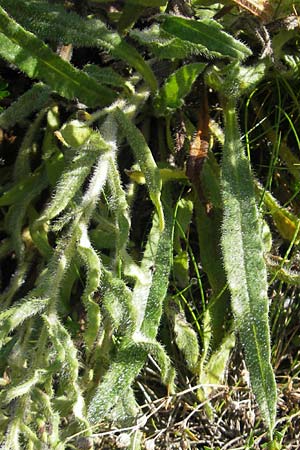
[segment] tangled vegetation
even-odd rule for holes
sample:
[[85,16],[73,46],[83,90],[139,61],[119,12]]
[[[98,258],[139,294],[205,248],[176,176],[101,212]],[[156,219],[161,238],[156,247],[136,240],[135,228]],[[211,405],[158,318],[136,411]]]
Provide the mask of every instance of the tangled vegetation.
[[[1,450],[110,448],[248,448],[295,448],[294,420],[300,419],[297,409],[286,397],[298,380],[299,328],[299,241],[300,141],[297,129],[299,125],[299,7],[296,1],[130,0],[121,1],[99,0],[65,1],[27,0],[0,0],[0,98],[2,107],[0,113],[2,153],[0,204],[2,285],[0,317],[1,414],[0,423]],[[248,412],[256,413],[233,438],[220,435],[218,424],[234,403],[228,390],[230,376],[238,395],[254,396]],[[187,394],[177,414],[183,418],[178,427],[158,425],[151,418],[163,407],[171,418],[181,391]],[[195,433],[189,428],[197,414],[202,427]],[[210,440],[206,435],[208,427],[215,430]],[[176,433],[187,437],[178,444]],[[116,436],[108,445],[105,436]],[[245,359],[244,380],[240,367]]]

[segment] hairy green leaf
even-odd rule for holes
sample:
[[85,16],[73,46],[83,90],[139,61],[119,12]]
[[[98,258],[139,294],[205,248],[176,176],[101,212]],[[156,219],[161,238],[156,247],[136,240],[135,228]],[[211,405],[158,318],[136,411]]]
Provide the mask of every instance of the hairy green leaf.
[[126,80],[110,67],[105,67],[103,68],[98,66],[94,64],[88,64],[84,66],[83,71],[85,72],[91,77],[95,78],[97,82],[120,88],[124,88]]
[[241,60],[244,59],[252,53],[248,47],[234,38],[223,30],[221,26],[214,20],[205,19],[200,21],[173,16],[166,16],[163,21],[162,28],[169,33],[183,40],[191,42],[200,45],[209,52],[219,56],[227,56]]
[[11,308],[4,311],[0,313],[0,321],[1,325],[0,338],[0,348],[3,344],[3,341],[8,333],[12,331],[27,319],[33,316],[38,314],[45,309],[49,301],[48,298],[30,298],[25,301],[19,304],[15,305]]
[[86,285],[82,297],[87,313],[87,323],[84,336],[88,352],[91,351],[93,345],[96,339],[100,324],[101,316],[99,306],[93,297],[100,284],[101,270],[101,263],[97,254],[91,245],[88,235],[86,226],[81,223],[80,230],[80,240],[78,245],[78,249],[86,267],[87,276]]
[[0,5],[0,55],[9,62],[14,64],[27,74],[30,78],[37,78],[48,84],[52,89],[68,99],[73,99],[78,98],[89,106],[104,105],[110,104],[115,99],[115,93],[106,87],[104,88],[100,85],[91,77],[75,68],[69,63],[61,58],[33,34],[23,28],[12,19],[8,15]]
[[204,165],[201,175],[201,180],[204,197],[211,202],[213,210],[208,214],[205,206],[200,200],[197,193],[195,197],[196,222],[200,253],[203,269],[207,275],[212,290],[212,294],[209,299],[203,322],[203,343],[204,349],[202,357],[206,358],[208,351],[215,352],[221,343],[230,322],[228,320],[228,314],[230,307],[230,301],[228,289],[226,289],[227,282],[220,247],[222,216],[222,206],[220,180],[220,172],[218,164],[211,151]]
[[77,356],[77,351],[74,345],[74,343],[66,329],[60,322],[56,314],[52,312],[48,312],[48,314],[43,317],[45,322],[47,325],[47,330],[52,343],[57,353],[57,358],[62,365],[62,367],[67,367],[65,378],[66,390],[68,391],[69,397],[73,412],[76,418],[83,422],[86,426],[86,422],[84,419],[84,402],[78,382],[78,378],[79,364]]
[[[104,142],[99,133],[93,132],[87,143],[77,149],[72,159],[65,169],[56,187],[56,191],[54,197],[51,202],[46,208],[42,216],[38,220],[39,223],[50,220],[62,212],[73,198],[75,194],[80,188],[85,179],[90,172],[92,166],[101,152],[103,148],[107,149],[107,144]],[[73,137],[72,142],[76,139]]]
[[188,367],[190,371],[195,371],[199,356],[199,347],[197,335],[193,328],[186,318],[183,310],[171,299],[169,299],[166,305],[166,312],[172,324],[174,331],[175,337],[175,341],[180,351],[182,352],[185,359]]
[[261,227],[254,189],[253,178],[248,160],[245,155],[238,127],[235,108],[235,100],[226,98],[223,103],[225,126],[225,139],[223,153],[221,182],[224,208],[224,214],[221,239],[225,268],[232,300],[232,307],[236,324],[245,352],[246,363],[249,371],[252,388],[271,436],[275,425],[276,407],[276,387],[274,375],[270,361],[270,333],[268,319],[267,273],[263,253],[263,247]]
[[39,369],[38,369],[34,371],[32,376],[27,380],[16,386],[11,386],[6,392],[4,401],[6,402],[10,402],[16,398],[26,394],[30,392],[34,386],[42,382],[47,370]]
[[51,90],[48,86],[41,83],[35,83],[33,87],[28,90],[6,109],[0,114],[0,127],[7,129],[11,128],[17,123],[21,122],[31,114],[36,111],[38,111],[49,103],[50,93],[51,95]]
[[[169,203],[166,212],[166,226],[161,234],[157,213],[155,215],[153,225],[148,238],[148,249],[144,258],[149,261],[149,252],[153,251],[155,270],[150,288],[146,286],[146,304],[143,308],[144,312],[137,317],[136,326],[130,330],[132,334],[127,334],[111,362],[110,367],[90,402],[88,409],[88,417],[91,422],[95,423],[104,418],[109,416],[111,411],[127,391],[145,363],[150,348],[156,355],[163,367],[165,382],[172,382],[173,372],[169,364],[168,358],[161,347],[155,340],[162,312],[162,303],[166,294],[171,263],[171,253],[172,212],[169,195],[164,198]],[[136,284],[138,292],[143,296],[143,287],[140,282]]]
[[[121,38],[118,33],[109,31],[105,24],[98,19],[85,19],[72,11],[67,12],[63,5],[41,1],[21,0],[2,0],[1,3],[8,12],[27,29],[42,39],[58,44],[62,42],[71,43],[76,47],[99,47],[108,51],[115,57],[124,61],[136,69],[142,75],[153,91],[157,90],[157,82],[153,73],[150,67],[136,49]],[[100,95],[103,90],[103,101],[96,104],[98,105],[104,105],[105,96],[112,92],[108,89],[101,88],[101,86],[94,81],[90,88],[97,86]],[[97,97],[94,97],[93,102],[91,106],[95,104]],[[86,81],[91,78],[86,77]]]
[[161,29],[159,25],[155,23],[151,27],[142,30],[136,29],[131,30],[129,35],[144,45],[156,56],[161,59],[182,59],[190,57],[192,55],[198,55],[205,54],[206,49],[202,46],[173,36]]
[[144,174],[151,199],[159,216],[160,226],[162,230],[164,227],[164,217],[161,202],[161,190],[162,184],[159,170],[156,164],[151,151],[145,139],[140,130],[136,127],[122,110],[117,109],[115,113],[116,118],[132,149],[139,164],[141,169]]

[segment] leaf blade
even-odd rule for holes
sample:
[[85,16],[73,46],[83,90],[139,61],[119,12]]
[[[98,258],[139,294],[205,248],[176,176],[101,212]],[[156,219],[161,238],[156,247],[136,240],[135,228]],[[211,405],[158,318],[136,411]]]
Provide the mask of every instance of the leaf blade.
[[161,191],[162,183],[159,170],[154,159],[151,151],[144,137],[139,129],[135,126],[121,109],[117,109],[115,113],[116,119],[127,139],[135,155],[143,173],[144,173],[150,197],[155,207],[159,217],[161,231],[164,227],[164,216],[161,201]]
[[244,59],[252,53],[248,47],[234,38],[230,35],[222,30],[222,28],[216,21],[207,19],[199,21],[172,16],[166,16],[162,25],[163,30],[185,41],[189,41],[196,44],[204,46],[209,52],[213,52],[221,56],[227,56],[241,60]]
[[235,108],[235,100],[226,99],[223,106],[225,123],[225,140],[223,152],[222,171],[222,188],[224,211],[221,242],[224,262],[229,288],[231,292],[232,305],[236,326],[239,332],[245,351],[246,364],[249,371],[252,388],[269,431],[271,437],[275,425],[276,409],[276,383],[270,360],[271,350],[268,317],[267,275],[263,252],[263,246],[258,209],[256,203],[253,181],[249,162],[245,155],[239,132]]
[[90,106],[94,106],[98,105],[102,106],[110,104],[115,99],[115,93],[108,88],[104,88],[93,79],[83,72],[77,69],[54,53],[50,48],[34,35],[23,28],[7,15],[4,9],[0,5],[0,55],[9,62],[14,64],[32,78],[37,78],[45,82],[55,91],[64,97],[71,99],[78,98]]
[[184,97],[189,93],[194,82],[201,72],[205,69],[206,65],[205,63],[190,63],[192,64],[187,64],[181,67],[170,75],[159,91],[156,99],[154,105],[158,115],[164,115],[168,112],[178,108],[182,105]]

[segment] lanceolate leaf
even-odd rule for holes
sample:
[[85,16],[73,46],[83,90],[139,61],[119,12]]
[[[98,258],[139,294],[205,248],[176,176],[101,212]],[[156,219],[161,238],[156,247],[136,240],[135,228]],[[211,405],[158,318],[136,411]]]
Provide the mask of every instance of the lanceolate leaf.
[[13,127],[16,123],[20,122],[29,116],[32,112],[38,111],[46,105],[49,101],[51,90],[48,86],[41,83],[36,83],[27,91],[6,109],[0,114],[0,126],[5,129]]
[[69,63],[61,58],[56,54],[45,44],[34,35],[23,28],[7,15],[7,14],[0,5],[0,56],[14,64],[23,71],[30,77],[40,79],[49,85],[52,89],[68,99],[73,99],[78,98],[89,106],[104,105],[110,104],[115,99],[115,93],[107,87],[104,88],[93,79],[86,74],[76,69]]
[[140,73],[141,73],[149,85],[152,91],[155,91],[157,88],[157,81],[150,66],[147,64],[137,50],[126,42],[122,40],[112,51],[113,56],[124,60],[131,65]]
[[268,427],[271,436],[275,424],[276,408],[276,386],[273,372],[270,362],[270,332],[268,322],[267,276],[263,253],[262,235],[258,211],[255,199],[254,185],[249,162],[245,155],[239,132],[235,108],[235,100],[227,98],[224,102],[225,138],[222,166],[222,186],[224,210],[224,214],[221,240],[225,267],[232,300],[232,307],[236,324],[245,352],[246,363],[249,371],[252,388],[260,407],[261,413]]
[[87,317],[87,322],[84,336],[88,351],[90,351],[99,331],[101,317],[99,305],[95,301],[93,297],[100,284],[101,270],[101,263],[97,254],[91,245],[88,235],[87,228],[84,224],[80,223],[79,225],[80,235],[80,240],[78,246],[78,250],[86,268],[86,277],[87,279],[85,288],[82,297],[86,309]]
[[35,34],[41,39],[56,43],[67,42],[71,42],[74,47],[96,47],[107,50],[115,57],[124,61],[140,72],[153,91],[157,89],[157,82],[153,73],[150,67],[136,49],[121,38],[118,33],[110,31],[103,22],[98,19],[85,19],[81,17],[73,11],[66,11],[62,5],[54,3],[49,4],[43,1],[13,0],[1,0],[2,6],[25,28]]
[[11,308],[3,311],[0,315],[0,322],[1,326],[0,337],[0,348],[1,348],[8,333],[9,333],[17,327],[27,319],[33,316],[38,314],[45,309],[49,301],[49,298],[32,298],[22,303],[18,304]]
[[68,205],[77,191],[79,190],[82,184],[91,170],[91,168],[102,150],[108,146],[105,143],[99,133],[93,132],[90,138],[86,144],[80,147],[74,152],[74,156],[63,172],[59,181],[56,187],[56,191],[51,202],[46,208],[43,214],[38,221],[40,223],[44,221],[50,220],[62,212]]
[[189,41],[181,39],[164,32],[158,24],[155,24],[147,29],[143,30],[134,29],[130,31],[130,36],[149,48],[150,51],[159,58],[164,59],[184,59],[194,54],[198,55],[205,52],[205,48]]
[[124,88],[125,86],[125,79],[121,77],[118,73],[111,68],[109,67],[101,68],[98,66],[94,64],[86,64],[88,65],[84,66],[83,71],[89,75],[89,76],[94,78],[100,83],[101,83],[119,88]]
[[201,45],[209,51],[219,55],[220,56],[228,56],[242,60],[251,55],[251,51],[247,46],[235,39],[227,33],[223,31],[221,26],[216,21],[207,19],[203,20],[195,20],[172,16],[166,16],[162,25],[162,28],[169,33],[185,41],[189,41],[193,43]]
[[[142,368],[150,351],[157,358],[163,369],[166,382],[172,382],[172,370],[169,365],[169,361],[160,344],[155,341],[162,312],[162,304],[166,294],[171,264],[172,250],[171,252],[172,242],[171,238],[172,228],[172,208],[170,208],[170,198],[167,194],[164,198],[168,205],[168,209],[166,209],[166,225],[164,231],[160,233],[159,221],[157,215],[154,216],[153,225],[149,235],[147,246],[152,247],[154,255],[153,261],[155,268],[155,272],[152,278],[152,283],[149,289],[147,288],[146,306],[142,318],[137,318],[137,326],[130,337],[127,335],[111,362],[109,370],[108,370],[90,402],[88,409],[88,416],[91,423],[96,423],[103,418],[108,417],[110,412],[114,407],[123,397]],[[147,253],[144,258],[148,259]],[[141,328],[138,324],[142,322]],[[141,265],[145,267],[145,263]],[[149,249],[145,252],[148,253]]]

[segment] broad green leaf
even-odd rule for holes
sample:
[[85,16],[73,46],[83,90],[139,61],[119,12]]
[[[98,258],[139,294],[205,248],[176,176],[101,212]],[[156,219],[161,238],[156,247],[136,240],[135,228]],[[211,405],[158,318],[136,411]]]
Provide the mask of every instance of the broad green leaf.
[[196,80],[200,73],[205,69],[206,65],[205,63],[192,63],[183,66],[170,75],[158,93],[153,104],[158,115],[164,115],[169,112],[182,106],[184,97],[189,93],[195,80]]
[[249,162],[246,157],[240,136],[235,107],[235,100],[227,97],[223,102],[225,129],[225,139],[223,151],[222,174],[221,178],[224,212],[221,241],[225,268],[231,296],[232,308],[236,325],[245,353],[246,364],[249,371],[251,384],[263,417],[268,427],[271,439],[275,423],[276,411],[276,387],[274,375],[270,361],[271,354],[270,333],[268,318],[267,272],[263,252],[263,245],[260,220],[255,197],[254,185]]
[[111,360],[109,369],[101,381],[94,394],[88,406],[88,418],[91,424],[95,424],[104,419],[108,419],[111,411],[118,404],[133,382],[145,363],[149,352],[143,348],[139,348],[135,345],[130,344],[125,347],[120,349],[115,357]]
[[123,60],[130,64],[133,67],[142,75],[150,87],[152,91],[157,91],[157,81],[152,70],[149,65],[145,62],[143,58],[135,48],[123,40],[112,50],[112,55]]
[[62,126],[60,130],[56,134],[58,138],[62,139],[64,144],[73,148],[77,148],[84,145],[90,137],[92,133],[92,129],[85,123],[75,119],[68,122]]
[[110,104],[115,99],[115,93],[108,88],[104,88],[100,85],[91,77],[75,68],[69,63],[61,58],[33,34],[23,28],[7,15],[7,14],[0,5],[0,55],[9,62],[14,64],[32,78],[37,78],[48,84],[52,89],[68,99],[78,98],[89,106],[104,105]]
[[196,44],[201,45],[209,51],[221,56],[227,56],[241,60],[244,59],[252,53],[248,47],[224,31],[221,26],[216,21],[207,19],[200,21],[173,16],[166,16],[163,21],[162,28],[169,33],[185,41],[189,41]]

